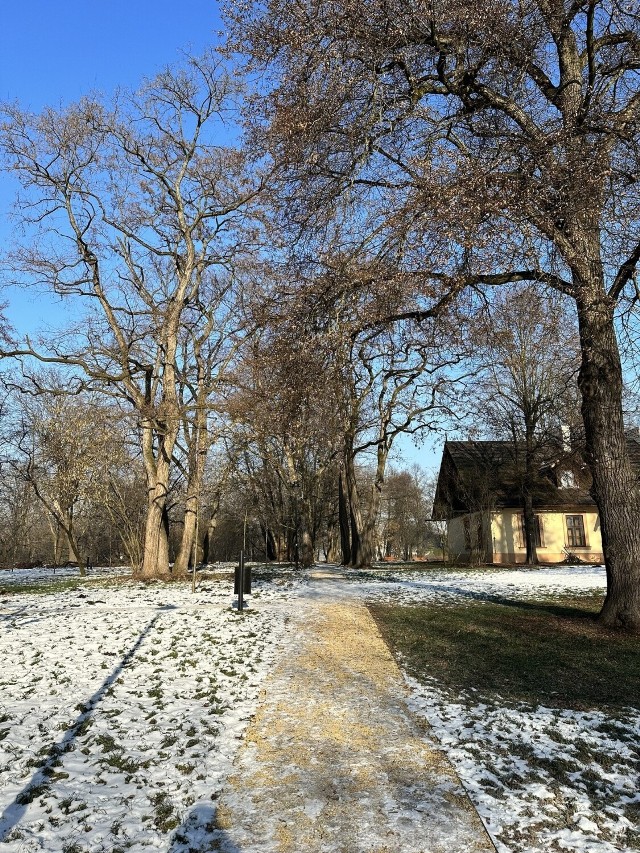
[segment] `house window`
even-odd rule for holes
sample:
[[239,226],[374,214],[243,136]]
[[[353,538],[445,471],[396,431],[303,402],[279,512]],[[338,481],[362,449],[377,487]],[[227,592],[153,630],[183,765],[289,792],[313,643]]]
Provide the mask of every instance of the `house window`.
[[567,537],[567,547],[586,547],[586,540],[583,516],[581,515],[566,515]]
[[[540,516],[534,515],[535,521],[534,544],[536,548],[543,548],[545,547],[543,522]],[[523,548],[526,546],[525,523],[524,515],[519,515],[519,529],[518,531],[519,547]]]

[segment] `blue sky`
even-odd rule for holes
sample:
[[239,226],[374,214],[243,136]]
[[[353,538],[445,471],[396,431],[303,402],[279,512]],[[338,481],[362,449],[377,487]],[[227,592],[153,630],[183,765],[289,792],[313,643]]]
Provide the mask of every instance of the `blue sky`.
[[88,0],[48,0],[15,2],[4,2],[0,14],[0,100],[19,99],[24,106],[34,109],[75,99],[90,90],[109,92],[119,85],[136,85],[139,80],[178,60],[182,50],[198,53],[215,40],[221,26],[216,0],[128,0]]
[[[74,101],[90,91],[109,94],[119,86],[136,87],[141,80],[180,60],[182,52],[199,53],[216,41],[222,27],[216,0],[129,0],[83,0],[6,0],[0,7],[0,102],[17,101],[25,108],[36,111],[47,105],[55,106]],[[43,294],[5,287],[0,298],[9,302],[7,315],[20,332],[32,332],[43,325],[63,320],[60,302]],[[0,255],[9,246],[12,230],[9,214],[16,189],[11,178],[0,171]]]
[[[0,6],[0,102],[17,101],[26,108],[35,112],[48,105],[57,106],[74,101],[89,92],[112,93],[118,86],[136,87],[141,80],[178,61],[184,52],[197,54],[217,41],[222,25],[216,0],[153,0],[109,0],[57,0],[6,0]],[[6,287],[6,280],[0,299],[8,301],[7,315],[19,333],[35,334],[37,330],[64,325],[65,317],[62,302],[50,295],[29,290]],[[0,255],[10,246],[12,229],[9,215],[16,188],[11,178],[0,170]],[[398,442],[405,460],[432,467],[437,465],[440,455],[428,446],[416,452],[409,438]]]

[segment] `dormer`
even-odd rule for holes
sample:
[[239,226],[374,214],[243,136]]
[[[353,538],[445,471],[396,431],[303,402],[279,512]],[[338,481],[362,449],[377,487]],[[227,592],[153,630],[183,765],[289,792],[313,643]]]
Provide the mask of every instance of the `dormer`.
[[577,478],[574,471],[571,470],[558,468],[556,471],[557,483],[559,489],[574,489],[578,488]]

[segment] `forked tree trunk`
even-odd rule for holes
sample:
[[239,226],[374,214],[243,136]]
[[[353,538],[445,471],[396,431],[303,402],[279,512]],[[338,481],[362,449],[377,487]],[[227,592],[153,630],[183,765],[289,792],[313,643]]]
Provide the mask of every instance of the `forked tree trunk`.
[[147,481],[147,505],[141,573],[142,577],[160,577],[169,574],[169,554],[167,500],[169,488],[171,461],[177,436],[177,426],[161,435],[157,436],[159,448],[155,448],[153,423],[145,420],[142,425],[143,459]]
[[[165,521],[165,512],[166,492],[158,487],[150,493],[145,525],[144,546],[141,573],[143,577],[154,577],[169,574],[169,560],[168,539]],[[158,495],[154,500],[154,494]]]
[[[174,564],[174,573],[178,575],[186,573],[193,558],[195,541],[197,533],[200,497],[207,452],[206,449],[199,449],[195,458],[190,466],[185,509],[184,523],[179,551]],[[198,560],[198,543],[195,548],[196,552],[195,559]],[[205,445],[206,435],[202,440],[202,445]]]
[[63,534],[67,544],[69,561],[78,563],[80,576],[86,576],[86,566],[81,558],[80,551],[74,534],[73,523],[73,505],[63,508],[57,499],[48,499],[32,479],[30,482],[36,496],[51,516],[53,522]]
[[613,306],[605,294],[602,285],[598,283],[583,283],[582,292],[587,294],[578,300],[578,314],[582,356],[579,378],[588,464],[593,478],[592,492],[599,510],[602,541],[607,575],[607,594],[599,619],[607,627],[640,632],[640,490],[637,474],[633,471],[626,444],[622,410],[622,371],[614,324]]
[[80,549],[77,542],[73,528],[73,522],[72,518],[67,518],[61,525],[67,542],[68,552],[68,558],[70,562],[78,563],[79,573],[82,577],[86,576],[86,565],[81,555]]
[[64,532],[67,544],[68,562],[77,563],[80,568],[80,573],[83,574],[83,566],[78,545],[73,532],[72,528],[64,528]]
[[375,560],[377,541],[377,529],[381,503],[384,480],[389,449],[383,441],[378,444],[377,455],[377,462],[375,478],[371,490],[367,512],[366,520],[361,528],[360,546],[357,558],[353,563],[354,567],[360,569],[370,569]]

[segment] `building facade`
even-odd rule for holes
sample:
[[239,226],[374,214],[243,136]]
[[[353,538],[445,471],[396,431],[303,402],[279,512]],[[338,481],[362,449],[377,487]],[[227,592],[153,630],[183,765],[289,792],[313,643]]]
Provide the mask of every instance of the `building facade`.
[[[517,564],[526,562],[526,548],[522,491],[512,442],[480,441],[454,442],[447,441],[444,448],[434,503],[433,519],[446,521],[448,557],[453,562],[470,563]],[[574,454],[570,459],[560,453],[557,460],[540,467],[532,497],[535,520],[535,541],[538,563],[576,562],[602,563],[603,556],[599,517],[596,505],[589,492],[590,481],[586,467],[578,462]]]

